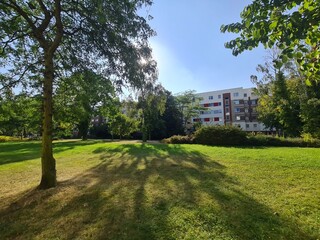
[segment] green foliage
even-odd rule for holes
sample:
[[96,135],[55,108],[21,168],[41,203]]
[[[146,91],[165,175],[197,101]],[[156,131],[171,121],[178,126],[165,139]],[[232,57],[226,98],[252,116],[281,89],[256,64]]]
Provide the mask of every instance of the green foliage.
[[[75,72],[86,70],[111,77],[119,90],[125,85],[140,87],[147,77],[156,75],[156,65],[152,58],[151,51],[147,39],[155,34],[148,24],[145,18],[137,10],[143,7],[147,7],[152,4],[152,0],[122,1],[104,0],[100,1],[82,0],[84,1],[68,0],[63,1],[59,0],[45,1],[41,0],[17,1],[0,1],[0,50],[1,66],[5,67],[5,72],[0,74],[0,87],[9,88],[21,84],[25,87],[41,89],[43,99],[42,144],[42,175],[40,188],[50,188],[56,186],[56,167],[52,149],[53,123],[53,95],[55,87],[52,85],[57,82],[56,76],[65,75],[69,76]],[[88,127],[89,117],[85,116],[78,124],[85,140]],[[142,60],[147,60],[145,65],[140,64]]]
[[242,131],[240,128],[232,126],[205,126],[207,127],[202,127],[195,132],[194,135],[194,142],[200,144],[208,145],[221,146],[226,146],[245,145],[246,143],[246,136],[247,136],[246,132]]
[[[258,116],[258,120],[264,124],[268,128],[272,130],[276,130],[278,134],[284,136],[296,137],[301,136],[303,124],[301,116],[301,110],[307,96],[305,91],[306,85],[304,81],[299,74],[296,65],[292,62],[288,63],[280,68],[275,67],[270,60],[263,65],[258,65],[257,71],[263,74],[261,79],[255,76],[251,77],[253,83],[256,84],[255,94],[259,97],[259,103],[257,107]],[[276,49],[273,49],[273,51],[269,52],[269,58],[273,61],[278,58],[280,52]]]
[[0,143],[3,142],[8,142],[17,141],[21,141],[21,138],[14,137],[10,136],[1,136],[0,134]]
[[70,135],[73,129],[77,128],[79,131],[79,136],[86,140],[91,120],[94,116],[103,115],[107,115],[113,106],[116,105],[115,91],[110,80],[89,70],[74,73],[70,78],[61,79],[54,98],[55,100],[56,111],[54,111],[54,118],[56,126],[55,130],[61,132],[59,134]]
[[142,114],[141,125],[142,134],[142,138],[144,142],[148,139],[151,140],[151,132],[158,127],[163,124],[161,117],[164,113],[167,99],[165,89],[159,84],[154,86],[153,82],[148,82],[147,84],[143,85],[139,92],[138,101],[138,108],[141,109]]
[[200,106],[200,104],[201,98],[197,97],[195,94],[195,90],[189,90],[184,92],[177,95],[176,98],[177,103],[181,113],[182,113],[182,116],[185,132],[191,131],[190,130],[187,122],[191,120],[191,118],[195,118],[199,116],[201,110],[204,110],[204,108]]
[[241,14],[241,22],[221,26],[221,31],[235,33],[240,36],[224,45],[232,50],[232,54],[237,55],[246,50],[250,50],[256,47],[261,43],[266,48],[270,48],[276,45],[283,50],[281,57],[275,64],[279,67],[290,59],[297,58],[301,70],[307,78],[307,83],[314,81],[320,81],[320,47],[319,43],[320,33],[320,7],[319,0],[297,0],[293,1],[287,0],[283,1],[261,0],[254,0],[251,4],[245,7]]
[[36,96],[29,95],[25,92],[15,95],[11,94],[9,95],[5,95],[0,101],[0,133],[7,135],[14,136],[27,137],[27,135],[39,135],[40,131],[41,120],[39,115],[39,111],[41,107],[40,100],[39,96],[35,95]]
[[151,135],[153,139],[161,139],[170,137],[174,135],[179,135],[184,133],[184,128],[182,119],[182,115],[179,109],[178,104],[175,97],[171,95],[170,91],[165,91],[166,98],[165,109],[165,110],[161,116],[160,114],[160,121],[154,126],[152,132],[151,130]]
[[129,137],[131,133],[135,132],[137,129],[138,122],[134,119],[127,117],[125,114],[119,113],[117,114],[108,120],[108,125],[110,132],[113,138],[114,135],[119,136],[120,140],[121,139],[124,137]]
[[161,140],[165,143],[170,144],[190,144],[194,143],[194,139],[193,136],[188,136],[190,135],[184,136],[179,135],[176,135],[172,136],[168,138]]
[[112,137],[110,132],[108,131],[110,130],[107,123],[105,123],[98,125],[94,125],[90,127],[89,132],[89,137],[95,139],[110,139]]
[[138,9],[152,5],[152,0],[140,0],[132,2],[126,1],[113,1],[109,0],[97,1],[85,0],[80,2],[73,0],[61,1],[57,0],[49,1],[0,1],[1,14],[0,27],[0,38],[1,42],[0,55],[3,64],[15,69],[15,74],[6,74],[5,86],[12,85],[22,82],[32,85],[39,80],[34,77],[41,74],[45,57],[52,57],[55,63],[55,71],[75,71],[89,68],[93,71],[114,76],[116,85],[120,88],[127,83],[133,86],[140,86],[144,79],[144,74],[155,71],[155,65],[153,61],[142,69],[140,63],[142,59],[151,60],[151,50],[148,44],[148,38],[155,34],[144,17],[137,13]]
[[263,146],[292,147],[314,147],[319,148],[320,146],[320,140],[309,137],[304,136],[303,138],[289,138],[277,137],[265,135],[257,135],[255,136],[249,136],[247,141],[247,145],[250,146]]
[[305,133],[309,133],[312,137],[319,138],[320,140],[320,99],[316,98],[312,98],[307,100],[303,107],[302,118],[302,119],[304,123],[303,129]]

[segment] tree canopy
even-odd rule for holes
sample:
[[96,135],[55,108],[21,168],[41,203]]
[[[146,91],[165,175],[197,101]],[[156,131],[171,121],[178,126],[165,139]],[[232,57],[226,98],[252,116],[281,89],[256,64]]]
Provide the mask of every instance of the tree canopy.
[[200,111],[205,109],[204,108],[200,106],[200,104],[201,98],[199,97],[195,94],[195,90],[188,90],[186,91],[178,94],[176,97],[177,104],[180,111],[182,115],[182,120],[184,127],[184,129],[186,133],[190,131],[188,124],[189,123],[187,122],[191,120],[191,118],[197,117],[200,115]]
[[308,84],[311,81],[320,81],[320,46],[319,42],[320,36],[320,0],[254,0],[251,4],[245,7],[241,14],[241,21],[239,22],[221,26],[221,32],[230,32],[238,34],[239,36],[225,44],[226,47],[232,49],[232,53],[236,56],[246,50],[250,50],[256,47],[261,43],[266,48],[270,48],[276,45],[282,50],[281,60],[275,64],[281,65],[294,57],[298,60],[300,67],[306,77]]

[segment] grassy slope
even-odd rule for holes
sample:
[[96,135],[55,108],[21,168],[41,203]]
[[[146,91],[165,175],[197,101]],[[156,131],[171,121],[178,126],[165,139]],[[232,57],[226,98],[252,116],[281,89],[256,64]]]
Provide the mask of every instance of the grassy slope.
[[0,143],[0,235],[5,239],[169,239],[320,239],[320,149],[280,148],[232,148],[197,146],[197,145],[128,144],[106,143],[91,141],[87,142],[59,142],[55,144],[59,187],[45,191],[32,190],[38,184],[40,176],[39,143],[35,142],[21,143]]

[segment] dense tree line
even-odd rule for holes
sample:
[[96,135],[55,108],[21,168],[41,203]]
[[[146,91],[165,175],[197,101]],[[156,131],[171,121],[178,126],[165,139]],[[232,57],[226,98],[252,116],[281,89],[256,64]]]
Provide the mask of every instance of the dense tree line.
[[[120,101],[115,94],[115,90],[108,80],[91,72],[84,72],[75,74],[68,79],[64,79],[56,90],[54,96],[55,106],[53,114],[53,134],[54,138],[67,138],[76,137],[85,140],[88,136],[92,138],[129,138],[142,139],[145,133],[145,140],[160,139],[166,138],[171,136],[184,134],[183,114],[180,110],[179,97],[174,96],[160,85],[153,87],[143,98],[139,95],[136,101],[131,98]],[[39,112],[41,112],[41,98],[37,95],[34,96],[26,93],[16,94],[12,93],[4,95],[0,100],[0,134],[10,136],[29,137],[40,136],[41,132],[41,118]],[[98,123],[92,122],[96,117],[100,117]]]

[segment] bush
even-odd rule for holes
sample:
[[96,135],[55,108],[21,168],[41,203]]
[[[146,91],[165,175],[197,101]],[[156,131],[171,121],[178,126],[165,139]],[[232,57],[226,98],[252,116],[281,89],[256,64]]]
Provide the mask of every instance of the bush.
[[232,146],[241,145],[245,145],[247,141],[247,136],[246,132],[242,131],[240,128],[232,126],[209,126],[207,127],[202,127],[195,132],[194,135],[194,139],[195,143],[203,144],[207,145]]
[[17,141],[21,141],[21,139],[16,137],[6,136],[0,136],[0,142],[4,142]]
[[264,135],[258,135],[254,136],[249,136],[248,139],[248,145],[253,146],[272,146],[293,147],[320,147],[320,140],[316,139],[311,139],[313,140],[302,138],[288,138],[276,137]]
[[191,136],[187,136],[175,135],[163,140],[164,143],[171,144],[192,144],[193,142],[193,137]]
[[237,127],[229,126],[209,126],[207,127],[203,127],[199,129],[195,132],[193,136],[184,136],[176,135],[169,138],[163,140],[164,143],[173,144],[189,144],[194,143],[207,145],[226,146],[259,146],[290,147],[320,147],[320,140],[304,136],[304,138],[290,138],[276,137],[268,135],[261,134],[255,135],[249,135]]

